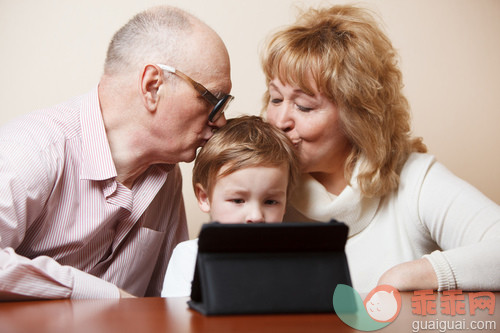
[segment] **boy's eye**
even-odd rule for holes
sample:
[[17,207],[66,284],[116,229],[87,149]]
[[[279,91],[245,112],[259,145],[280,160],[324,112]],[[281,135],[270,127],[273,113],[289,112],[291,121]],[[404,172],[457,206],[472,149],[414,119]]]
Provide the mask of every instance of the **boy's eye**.
[[244,203],[244,200],[242,199],[236,198],[238,199],[230,199],[230,201],[236,204],[240,204]]
[[267,205],[277,205],[279,202],[277,200],[273,200],[269,199],[271,200],[266,200],[265,203]]
[[269,101],[273,104],[278,104],[282,102],[282,99],[276,98],[274,98]]

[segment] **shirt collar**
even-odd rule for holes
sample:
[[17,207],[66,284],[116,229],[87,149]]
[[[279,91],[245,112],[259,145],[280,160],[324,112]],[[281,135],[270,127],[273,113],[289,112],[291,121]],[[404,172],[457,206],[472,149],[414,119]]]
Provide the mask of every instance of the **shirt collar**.
[[106,180],[117,176],[116,168],[112,157],[105,129],[99,101],[97,86],[92,91],[83,98],[81,104],[81,111],[82,147],[82,167],[80,177],[81,179],[98,180]]

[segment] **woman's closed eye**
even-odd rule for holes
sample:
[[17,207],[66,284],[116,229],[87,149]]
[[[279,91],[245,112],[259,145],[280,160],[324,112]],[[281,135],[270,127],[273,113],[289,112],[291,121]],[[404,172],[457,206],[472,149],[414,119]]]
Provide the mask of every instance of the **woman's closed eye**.
[[314,109],[310,107],[306,107],[301,105],[296,104],[296,108],[300,111],[304,112],[308,112],[313,110]]

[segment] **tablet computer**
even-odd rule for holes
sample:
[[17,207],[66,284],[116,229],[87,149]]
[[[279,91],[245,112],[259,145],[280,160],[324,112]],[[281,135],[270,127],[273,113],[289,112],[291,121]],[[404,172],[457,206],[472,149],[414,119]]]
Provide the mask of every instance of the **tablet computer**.
[[347,238],[348,228],[345,224],[334,221],[325,223],[233,224],[210,223],[203,225],[199,235],[197,261],[192,286],[191,299],[188,303],[189,307],[205,315],[230,314],[299,313],[334,312],[332,301],[335,288],[339,283],[351,285],[347,259],[344,251]]

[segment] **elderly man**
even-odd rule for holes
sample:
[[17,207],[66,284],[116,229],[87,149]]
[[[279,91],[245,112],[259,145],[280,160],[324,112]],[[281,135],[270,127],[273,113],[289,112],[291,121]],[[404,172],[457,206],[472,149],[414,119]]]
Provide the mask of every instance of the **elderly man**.
[[66,103],[26,115],[4,126],[0,132],[0,300],[40,298],[113,298],[132,296],[159,296],[169,258],[176,243],[187,239],[187,228],[181,188],[181,176],[177,163],[192,161],[196,155],[196,150],[210,138],[214,129],[226,124],[223,111],[232,98],[229,94],[231,88],[229,56],[222,40],[212,29],[198,19],[176,8],[164,6],[149,9],[135,16],[115,34],[109,46],[102,79],[93,91]]

